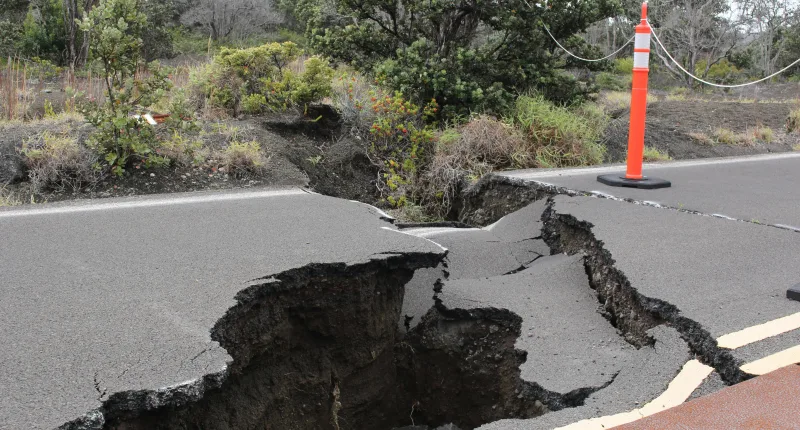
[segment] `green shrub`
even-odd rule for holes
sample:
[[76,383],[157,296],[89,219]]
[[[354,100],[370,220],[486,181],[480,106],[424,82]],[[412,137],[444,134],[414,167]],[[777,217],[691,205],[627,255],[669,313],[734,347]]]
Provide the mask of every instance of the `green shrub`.
[[734,83],[742,76],[742,72],[734,65],[726,59],[723,59],[709,67],[707,74],[706,75],[707,60],[701,59],[696,63],[695,70],[695,74],[699,76],[704,76],[711,82],[723,84],[730,84]]
[[595,78],[595,84],[600,90],[622,91],[630,88],[630,80],[615,74],[607,72],[599,72]]
[[625,57],[623,58],[618,58],[614,60],[614,69],[615,73],[622,75],[631,75],[633,68],[633,57]]
[[156,154],[165,158],[170,165],[175,166],[188,166],[199,165],[205,162],[208,155],[207,150],[204,150],[202,141],[198,139],[191,139],[184,134],[177,130],[174,130],[171,138],[159,140],[155,149]]
[[261,151],[261,146],[257,141],[244,142],[232,141],[221,153],[221,160],[226,172],[235,177],[240,178],[246,177],[252,174],[257,174],[263,171],[268,160]]
[[563,40],[585,29],[590,23],[618,14],[619,4],[612,2],[588,0],[566,7],[536,7],[526,0],[488,1],[373,0],[336,2],[337,8],[328,7],[318,0],[303,0],[287,2],[298,21],[306,23],[310,42],[322,54],[352,66],[362,73],[373,73],[380,77],[381,83],[419,104],[435,98],[441,106],[441,114],[447,116],[467,116],[472,112],[502,113],[511,108],[519,91],[537,89],[553,100],[572,102],[586,97],[586,91],[571,77],[563,73],[566,62],[559,56],[551,55],[551,41],[541,25],[546,25]]
[[293,70],[303,51],[292,42],[270,43],[258,47],[243,49],[223,48],[215,58],[212,64],[193,70],[190,76],[190,84],[193,89],[196,101],[205,103],[213,108],[222,109],[236,116],[240,110],[250,113],[258,113],[266,110],[279,111],[317,101],[330,95],[333,71],[325,61],[318,57],[311,57],[303,63],[303,71],[299,73]]
[[106,99],[100,104],[90,103],[85,110],[86,119],[96,127],[96,131],[91,137],[88,143],[102,158],[97,167],[107,168],[120,177],[133,160],[144,162],[147,166],[164,164],[166,160],[154,152],[156,140],[153,128],[140,118],[131,115],[138,111],[140,106],[150,106],[163,97],[171,85],[167,78],[168,71],[160,68],[157,63],[150,66],[151,75],[144,79],[137,78],[136,72],[139,65],[142,42],[140,36],[146,24],[146,18],[138,9],[137,0],[102,0],[80,23],[81,29],[89,34],[92,40],[90,55],[103,69],[102,75],[107,85]]
[[602,163],[605,154],[606,148],[599,143],[603,130],[596,122],[589,121],[566,108],[557,106],[538,95],[536,96],[522,96],[517,101],[516,106],[510,121],[520,128],[532,145],[532,149],[539,167],[562,167],[591,165]]
[[20,53],[27,57],[40,57],[52,61],[63,61],[63,54],[66,50],[66,35],[64,21],[64,8],[61,0],[44,0],[36,3],[30,2],[28,12],[22,24],[22,32],[16,46]]
[[425,124],[425,120],[435,116],[439,107],[433,99],[423,108],[405,99],[399,92],[392,96],[388,95],[381,99],[376,98],[371,107],[374,114],[374,121],[369,130],[368,145],[368,153],[375,164],[380,168],[383,181],[381,188],[384,197],[389,204],[395,207],[401,207],[413,199],[413,192],[421,167],[425,165],[432,155],[435,136],[433,128]]
[[28,169],[29,178],[34,192],[40,192],[46,189],[52,189],[60,191],[68,189],[74,192],[80,190],[83,186],[95,184],[99,177],[99,173],[94,167],[97,158],[91,151],[79,144],[75,138],[68,135],[56,135],[50,132],[45,132],[24,143],[20,151],[23,156]]
[[242,111],[249,114],[255,114],[262,113],[265,109],[267,105],[267,101],[266,97],[262,94],[251,94],[244,97],[241,103],[242,107]]

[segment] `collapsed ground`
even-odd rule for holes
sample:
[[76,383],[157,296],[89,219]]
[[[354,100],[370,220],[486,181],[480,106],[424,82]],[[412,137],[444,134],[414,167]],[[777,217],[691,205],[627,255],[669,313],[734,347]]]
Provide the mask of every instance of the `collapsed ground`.
[[[448,253],[394,253],[363,264],[318,264],[259,278],[237,295],[237,302],[215,326],[211,335],[234,359],[225,373],[207,375],[198,386],[165,388],[157,393],[125,392],[102,394],[103,406],[92,414],[63,426],[69,429],[108,428],[244,428],[266,422],[289,428],[426,428],[450,424],[452,428],[515,428],[513,422],[523,420],[525,428],[552,428],[601,415],[623,412],[639,407],[660,394],[686,361],[695,357],[712,366],[722,381],[731,384],[749,377],[739,369],[741,361],[716,344],[706,327],[682,314],[674,305],[642,294],[629,282],[591,226],[565,209],[587,197],[554,197],[553,189],[496,178],[464,199],[479,200],[491,215],[462,212],[463,221],[483,217],[492,224],[482,228],[412,225],[401,228],[402,233],[434,241],[448,248]],[[701,389],[719,390],[722,384]]]

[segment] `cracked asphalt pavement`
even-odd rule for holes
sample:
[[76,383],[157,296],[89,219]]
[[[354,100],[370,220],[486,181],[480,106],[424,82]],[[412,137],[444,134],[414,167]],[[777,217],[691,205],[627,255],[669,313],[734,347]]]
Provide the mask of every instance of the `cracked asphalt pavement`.
[[432,242],[393,230],[379,211],[367,205],[294,190],[197,194],[42,206],[0,211],[0,320],[2,348],[0,352],[0,429],[51,429],[97,409],[112,393],[130,390],[156,390],[193,381],[205,375],[223,371],[231,358],[209,335],[210,328],[235,304],[234,296],[252,280],[312,263],[348,262],[352,264],[385,258],[388,254],[419,253],[445,254],[443,249]]

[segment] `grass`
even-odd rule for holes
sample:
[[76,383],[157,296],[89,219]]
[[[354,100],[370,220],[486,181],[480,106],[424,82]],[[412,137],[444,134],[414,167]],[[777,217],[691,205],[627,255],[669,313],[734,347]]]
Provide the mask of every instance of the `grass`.
[[[770,143],[774,140],[774,133],[772,129],[765,126],[760,125],[749,129],[743,133],[737,133],[729,129],[723,128],[716,128],[712,134],[712,140],[716,143],[737,146],[754,146],[757,142]],[[696,141],[701,142],[701,140],[690,134]],[[701,132],[696,134],[697,137],[704,136]],[[702,141],[702,143],[707,144],[707,141]]]
[[[622,91],[608,91],[600,94],[597,103],[609,112],[614,112],[626,109],[630,106],[631,98],[631,93]],[[658,97],[648,94],[647,99],[648,105],[654,102],[658,101]]]
[[646,162],[650,162],[667,161],[673,159],[665,152],[659,151],[658,149],[651,147],[645,147],[643,154],[643,160]]
[[261,150],[261,146],[256,140],[245,142],[232,141],[221,153],[221,161],[226,173],[238,178],[246,177],[252,174],[260,173],[265,167],[268,160]]
[[99,175],[94,166],[98,159],[94,153],[79,143],[76,138],[67,132],[55,134],[50,131],[45,131],[27,140],[23,145],[20,152],[23,156],[28,167],[28,172],[31,185],[34,192],[38,193],[46,189],[52,189],[60,191],[68,189],[75,192],[87,185],[92,185],[99,180]]
[[716,142],[716,143],[737,146],[751,146],[754,142],[747,133],[744,134],[735,132],[729,129],[723,128],[719,128],[715,129],[712,135]]
[[519,130],[494,118],[486,116],[477,116],[467,123],[455,128],[445,130],[439,134],[435,152],[426,170],[421,176],[417,193],[426,209],[439,217],[446,216],[459,189],[462,179],[479,177],[498,169],[533,167],[537,164],[532,146]]
[[758,126],[750,130],[750,133],[756,140],[768,143],[772,142],[774,138],[774,133],[772,129],[768,127],[764,126]]
[[791,148],[795,151],[800,151],[800,144],[796,144]]
[[708,146],[714,146],[717,142],[710,136],[705,133],[699,132],[690,132],[688,134],[691,139],[697,143]]
[[16,194],[10,191],[5,187],[0,187],[0,207],[7,207],[16,206],[22,204],[22,202]]
[[791,110],[787,118],[786,126],[787,132],[792,133],[790,132],[800,131],[800,107],[795,109]]
[[518,99],[512,117],[507,121],[519,128],[530,144],[530,154],[534,156],[537,167],[567,167],[592,165],[602,163],[607,149],[599,141],[604,129],[597,121],[587,119],[564,107],[554,105],[541,96],[523,96]]

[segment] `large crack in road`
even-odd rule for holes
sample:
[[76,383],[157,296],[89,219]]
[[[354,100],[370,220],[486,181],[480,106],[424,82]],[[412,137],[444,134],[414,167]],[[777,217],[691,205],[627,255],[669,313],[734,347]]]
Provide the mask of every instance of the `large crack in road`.
[[[636,219],[651,220],[640,225],[656,242],[675,249],[658,225],[677,216],[687,235],[714,229],[719,237],[732,237],[725,247],[746,236],[743,229],[766,228],[765,239],[749,244],[757,250],[782,241],[787,231],[721,219],[594,196],[549,185],[489,176],[467,192],[457,206],[459,222],[422,225],[392,226],[369,208],[370,238],[389,242],[400,237],[403,246],[364,246],[365,238],[354,238],[356,252],[345,262],[337,260],[334,240],[324,261],[257,278],[236,293],[234,302],[209,330],[212,343],[193,349],[187,364],[204,370],[199,378],[155,389],[119,390],[133,377],[166,364],[163,346],[152,346],[128,365],[108,371],[94,371],[90,383],[98,407],[59,427],[66,430],[207,428],[212,429],[262,427],[295,429],[426,428],[432,426],[467,429],[552,428],[595,416],[631,410],[657,397],[687,361],[694,357],[713,367],[720,380],[708,389],[750,378],[740,369],[743,355],[718,346],[715,337],[739,329],[737,320],[682,299],[681,294],[719,276],[692,281],[680,269],[687,263],[678,250],[668,256],[669,267],[653,266],[640,250],[627,250],[617,225],[633,225]],[[315,235],[329,234],[314,221],[315,230],[288,243],[310,244]],[[724,251],[701,243],[690,250],[692,254]],[[736,310],[748,296],[736,293],[731,306]],[[783,262],[765,263],[759,273],[767,274]],[[197,329],[178,317],[174,323],[192,332]],[[280,233],[289,227],[285,220],[278,226],[265,227]],[[788,311],[783,302],[774,309],[776,315]],[[766,286],[757,287],[760,296],[772,294]],[[251,252],[262,252],[261,243],[252,243]],[[220,354],[227,354],[227,365],[219,367]],[[745,319],[757,316],[744,310]],[[673,289],[668,276],[676,276]],[[213,303],[213,297],[197,303]],[[773,304],[772,297],[759,299]]]

